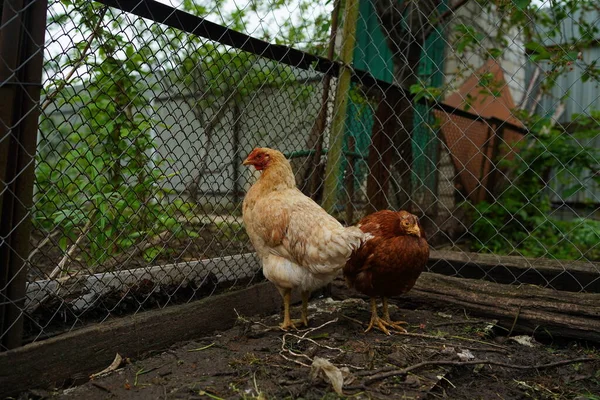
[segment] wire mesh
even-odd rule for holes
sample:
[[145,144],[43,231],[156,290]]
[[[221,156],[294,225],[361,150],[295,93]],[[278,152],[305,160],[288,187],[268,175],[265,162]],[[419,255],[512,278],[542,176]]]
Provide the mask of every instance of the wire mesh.
[[[211,296],[226,288],[246,286],[263,279],[241,220],[241,200],[256,177],[240,163],[256,145],[280,149],[292,162],[298,186],[320,204],[328,193],[335,193],[331,214],[348,225],[379,208],[406,209],[421,217],[433,249],[430,271],[509,284],[531,283],[571,291],[598,292],[600,281],[600,248],[599,99],[596,88],[600,14],[590,1],[559,16],[552,3],[534,4],[431,1],[416,2],[359,0],[357,26],[345,30],[343,14],[354,3],[337,1],[322,5],[303,0],[283,4],[270,2],[100,2],[50,0],[48,7],[40,110],[31,219],[30,252],[20,260],[27,277],[25,298],[9,297],[7,280],[2,282],[2,303],[17,304],[24,322],[23,342],[35,341],[96,321]],[[336,62],[349,31],[355,41],[346,108],[335,110],[346,64]],[[335,140],[334,117],[342,115],[342,159],[330,168]],[[6,37],[9,22],[4,4],[0,38]],[[534,11],[555,18],[519,20],[519,12],[529,18]],[[10,183],[7,176],[1,176],[3,198]],[[7,51],[0,54],[5,65],[12,55]],[[9,86],[11,79],[4,76],[0,88]],[[335,179],[327,181],[326,171],[333,171]],[[0,141],[11,140],[10,128]],[[581,33],[568,33],[576,23]],[[513,258],[485,258],[487,254]]]

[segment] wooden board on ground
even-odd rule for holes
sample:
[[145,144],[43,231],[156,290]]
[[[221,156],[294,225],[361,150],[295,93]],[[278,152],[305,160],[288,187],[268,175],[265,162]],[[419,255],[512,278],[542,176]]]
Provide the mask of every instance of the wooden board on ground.
[[468,252],[446,251],[439,251],[433,250],[430,254],[430,260],[428,264],[430,271],[444,275],[475,279],[484,279],[492,282],[510,284],[533,284],[554,289],[575,292],[600,293],[600,263],[564,260],[538,259],[515,256],[503,256]]
[[474,314],[499,320],[502,325],[510,329],[514,323],[516,331],[528,333],[546,333],[556,337],[562,337],[595,341],[600,343],[600,294],[575,293],[543,288],[532,285],[507,285],[478,280],[455,278],[432,273],[423,273],[412,290],[406,297],[411,301],[431,304],[433,302],[447,306],[460,307]]
[[112,362],[117,352],[124,357],[138,358],[149,351],[164,349],[175,343],[192,339],[230,328],[235,322],[238,314],[246,316],[276,313],[281,307],[281,296],[272,284],[265,282],[248,288],[206,298],[202,300],[183,305],[171,306],[164,309],[145,312],[128,317],[116,319],[93,325],[43,341],[33,343],[17,349],[0,353],[0,396],[5,397],[33,387],[52,385],[55,381],[59,384],[74,377],[86,377],[90,374],[101,370]]

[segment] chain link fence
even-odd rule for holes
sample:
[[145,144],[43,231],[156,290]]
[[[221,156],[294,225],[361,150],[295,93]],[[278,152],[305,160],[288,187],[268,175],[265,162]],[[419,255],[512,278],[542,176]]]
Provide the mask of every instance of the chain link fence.
[[381,208],[407,209],[420,217],[433,248],[430,271],[509,284],[534,283],[544,287],[581,292],[600,291],[600,209],[598,61],[600,57],[600,11],[592,1],[568,8],[540,2],[522,2],[338,0],[323,5],[305,0],[292,2],[104,1],[4,1],[0,29],[0,84],[2,108],[0,131],[1,260],[2,320],[0,335],[3,349],[53,336],[91,322],[185,302],[256,283],[263,278],[241,221],[241,201],[255,176],[240,163],[256,145],[279,149],[291,160],[299,187],[344,223],[353,224],[367,214]]

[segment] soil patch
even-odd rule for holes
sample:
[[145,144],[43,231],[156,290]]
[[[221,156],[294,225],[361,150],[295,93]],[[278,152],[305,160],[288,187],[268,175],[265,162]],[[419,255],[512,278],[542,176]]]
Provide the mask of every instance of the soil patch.
[[[363,333],[370,316],[368,304],[365,299],[335,285],[332,298],[312,299],[310,306],[310,329],[287,333],[275,328],[280,321],[280,314],[263,317],[241,317],[231,329],[174,346],[157,354],[149,354],[143,359],[131,360],[122,367],[104,376],[97,377],[81,385],[53,391],[36,390],[23,394],[23,398],[92,399],[126,398],[131,399],[286,399],[339,399],[323,369],[310,371],[312,363],[323,358],[331,363],[333,374],[338,369],[344,377],[343,398],[410,399],[437,398],[466,399],[600,399],[600,361],[583,361],[547,368],[514,369],[505,365],[534,366],[581,358],[600,357],[598,349],[580,342],[538,344],[534,339],[521,338],[521,343],[505,337],[506,333],[496,327],[493,321],[476,319],[457,309],[434,309],[424,305],[414,306],[401,299],[393,299],[392,318],[407,321],[408,335],[398,334],[387,336],[378,331]],[[459,365],[463,362],[473,363],[484,359],[490,363]],[[431,362],[449,362],[454,365],[436,365]],[[294,307],[293,316],[299,315],[299,307]],[[405,374],[399,370],[412,369]]]

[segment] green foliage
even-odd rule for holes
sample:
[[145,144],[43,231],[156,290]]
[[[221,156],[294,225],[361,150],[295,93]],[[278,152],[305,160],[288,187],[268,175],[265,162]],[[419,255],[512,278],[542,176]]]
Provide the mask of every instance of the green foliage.
[[[479,58],[501,60],[508,48],[514,50],[522,46],[529,59],[545,73],[539,88],[542,93],[547,93],[554,88],[559,77],[577,68],[581,70],[581,79],[585,82],[589,81],[600,82],[600,65],[598,60],[584,57],[584,50],[597,46],[597,41],[600,36],[600,27],[595,19],[589,17],[598,12],[597,1],[593,0],[549,2],[538,2],[526,0],[493,2],[477,0],[477,8],[481,10],[480,17],[493,19],[493,23],[480,23],[476,15],[472,23],[459,23],[454,26],[450,43],[454,56],[460,60],[459,65],[464,65],[455,71],[459,77],[464,73],[470,73],[481,65],[477,63],[472,66],[470,60]],[[490,84],[498,86],[502,83],[492,83],[484,81],[482,87],[490,89]],[[497,95],[498,91],[483,92],[487,95]]]
[[[165,26],[127,17],[116,10],[97,3],[80,0],[56,0],[50,4],[48,25],[55,38],[69,32],[80,38],[67,50],[48,58],[45,67],[50,80],[45,88],[47,104],[57,109],[68,106],[77,113],[66,121],[49,112],[41,121],[40,150],[37,155],[36,178],[36,197],[33,211],[35,225],[42,230],[60,232],[59,243],[64,250],[79,238],[79,248],[86,264],[92,267],[166,232],[170,236],[194,236],[193,232],[185,231],[179,222],[181,214],[190,212],[181,201],[168,201],[166,189],[162,189],[165,180],[153,141],[152,130],[158,123],[148,102],[147,93],[153,89],[153,82],[166,76],[183,92],[203,93],[193,106],[208,138],[207,153],[211,134],[227,109],[263,87],[296,84],[298,80],[292,69],[242,51],[234,49]],[[290,10],[287,2],[255,2],[245,9],[228,8],[223,1],[185,0],[181,5],[185,11],[205,17],[239,31],[257,35],[277,43],[294,45],[322,55],[326,49],[330,20],[325,7],[315,6],[311,0],[297,0],[291,18],[275,20],[278,10]],[[165,250],[161,246],[144,246],[143,257],[150,263]],[[301,102],[313,94],[313,87],[305,84],[293,98]],[[252,26],[260,19],[260,26]]]
[[436,87],[428,86],[421,80],[418,81],[420,82],[410,86],[410,93],[414,95],[413,100],[414,102],[418,102],[420,100],[424,98],[430,101],[436,101],[440,99],[442,93],[442,89]]
[[473,206],[472,245],[474,249],[503,254],[518,253],[526,256],[577,259],[582,258],[600,260],[600,221],[588,219],[578,219],[571,221],[560,221],[550,216],[552,211],[550,197],[553,188],[560,181],[573,183],[560,195],[564,200],[587,185],[600,185],[600,176],[594,173],[587,183],[577,181],[588,172],[597,172],[597,161],[600,157],[600,150],[585,145],[586,141],[600,134],[600,112],[592,112],[590,116],[576,116],[579,121],[578,129],[571,135],[561,130],[551,128],[548,119],[535,118],[528,124],[537,130],[518,144],[515,158],[503,160],[500,165],[510,180],[501,190],[493,203],[481,202]]
[[[85,263],[91,267],[104,262],[111,257],[126,251],[141,240],[168,230],[175,235],[183,233],[176,217],[178,210],[161,202],[166,192],[160,188],[160,181],[165,178],[159,168],[160,160],[153,159],[152,125],[156,125],[143,93],[148,87],[149,69],[145,62],[147,50],[137,51],[120,36],[106,31],[98,36],[98,52],[94,60],[88,60],[89,78],[84,83],[85,90],[78,91],[59,89],[55,99],[59,105],[70,104],[78,111],[78,121],[60,125],[59,146],[52,150],[38,152],[36,175],[36,198],[34,204],[34,221],[38,228],[48,230],[58,229],[62,235],[59,242],[64,251],[69,242],[82,238],[80,245]],[[94,19],[96,8],[91,5],[82,8],[82,20],[91,25],[98,23]],[[42,122],[42,135],[52,148],[52,122],[49,118]],[[56,87],[60,88],[63,82],[55,82]]]
[[480,43],[485,37],[483,33],[478,31],[475,27],[464,24],[458,24],[455,29],[458,35],[456,42],[454,44],[457,52],[462,53],[468,50],[475,50],[479,47]]
[[[143,77],[140,73],[139,59],[129,47],[127,61],[115,59],[112,54],[105,53],[105,58],[99,62],[86,86],[86,92],[62,100],[81,104],[79,111],[81,122],[72,127],[72,131],[67,137],[68,146],[53,157],[40,157],[38,161],[35,209],[34,214],[36,223],[47,230],[58,226],[65,237],[74,240],[80,235],[86,235],[86,249],[82,253],[89,266],[106,261],[111,256],[123,252],[148,235],[152,236],[165,230],[181,230],[173,213],[165,214],[166,209],[160,201],[165,192],[156,188],[163,177],[155,160],[151,159],[152,140],[150,135],[151,127],[154,123],[148,116],[147,105],[142,94],[144,86],[139,83]],[[68,241],[60,240],[64,247]]]
[[[241,101],[261,87],[272,85],[280,87],[298,80],[291,69],[186,33],[140,19],[126,21],[119,13],[98,3],[81,0],[56,0],[51,6],[64,5],[64,12],[52,12],[49,19],[50,29],[71,34],[75,30],[82,39],[69,49],[47,60],[46,72],[52,77],[46,95],[59,107],[67,103],[80,110],[77,123],[56,125],[48,118],[42,121],[41,140],[54,150],[38,153],[35,213],[37,227],[49,230],[60,229],[63,247],[83,234],[88,264],[101,263],[111,256],[126,251],[145,237],[165,230],[185,234],[177,221],[181,204],[167,204],[165,191],[160,188],[164,177],[159,168],[162,160],[153,157],[152,127],[156,125],[144,96],[159,69],[185,89],[201,95],[194,106],[210,140],[210,131],[219,121],[219,110]],[[503,253],[517,251],[525,254],[575,258],[583,254],[597,259],[598,227],[596,221],[582,220],[568,222],[549,219],[546,215],[551,211],[548,184],[551,179],[569,182],[582,173],[597,168],[592,149],[582,149],[570,136],[548,127],[547,120],[528,120],[535,135],[521,146],[515,158],[502,164],[513,180],[492,204],[477,204],[474,226],[476,248]],[[560,75],[577,65],[583,69],[582,80],[600,80],[600,71],[597,60],[582,60],[581,51],[594,44],[599,32],[597,24],[585,20],[586,12],[595,9],[596,1],[566,1],[546,3],[543,10],[538,3],[525,0],[506,2],[489,2],[477,0],[482,9],[500,19],[495,25],[495,38],[490,38],[489,24],[456,24],[453,34],[455,54],[476,53],[485,58],[501,58],[510,41],[509,32],[519,31],[531,60],[548,64],[542,90],[549,90]],[[184,0],[181,7],[186,11],[274,43],[288,45],[321,55],[326,53],[330,24],[327,8],[310,0],[284,1],[256,1],[241,9],[225,6],[224,0]],[[579,39],[548,48],[548,39],[561,35],[561,22],[576,14]],[[420,82],[409,87],[416,99],[439,100],[443,91]],[[573,136],[579,139],[598,134],[597,122],[589,118],[580,120],[581,128]],[[483,74],[478,82],[482,92],[499,95],[499,87],[491,75]],[[580,182],[567,185],[562,197],[569,197],[584,188]],[[149,262],[159,255],[158,249],[152,248],[143,253]],[[51,146],[52,134],[66,139],[58,146]],[[308,85],[297,98],[307,98],[313,94]],[[84,85],[86,92],[74,92],[73,85]],[[362,92],[351,91],[354,100],[361,98]],[[85,73],[67,74],[84,66]],[[278,18],[279,10],[290,18]]]
[[[600,80],[600,71],[595,60],[583,60],[581,51],[594,46],[600,32],[600,28],[595,20],[589,20],[589,13],[598,12],[596,1],[584,1],[569,1],[549,3],[550,7],[541,8],[537,3],[533,2],[507,19],[506,24],[515,24],[527,26],[526,31],[526,49],[530,50],[530,56],[533,61],[539,61],[543,60],[547,62],[547,77],[545,81],[546,85],[543,89],[549,89],[558,76],[573,69],[576,64],[587,72],[587,79]],[[573,26],[577,27],[578,32],[573,32],[574,37],[565,41],[561,40],[566,34],[563,30],[563,23],[570,19],[573,20]],[[558,40],[561,44],[557,46],[548,46]],[[526,24],[533,17],[537,27],[530,23]]]

